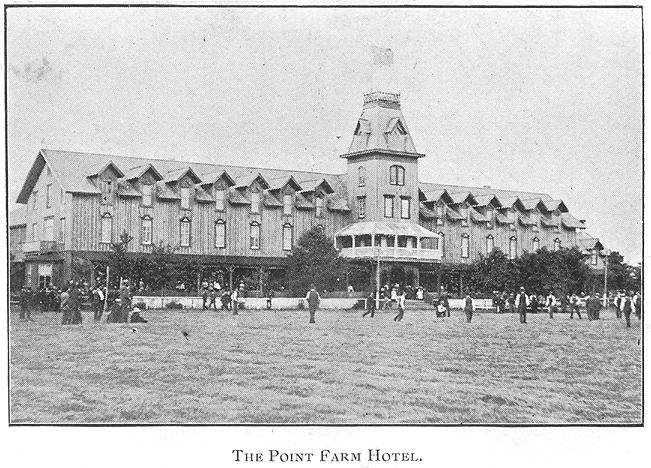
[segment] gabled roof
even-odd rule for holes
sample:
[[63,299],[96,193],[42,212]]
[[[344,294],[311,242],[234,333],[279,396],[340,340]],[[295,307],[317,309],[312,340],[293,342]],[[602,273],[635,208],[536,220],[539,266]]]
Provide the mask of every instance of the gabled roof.
[[544,216],[542,217],[541,218],[541,224],[546,227],[552,227],[556,228],[560,227],[559,221],[558,219],[553,217],[549,218],[548,218]]
[[262,193],[264,194],[263,198],[263,202],[264,206],[272,208],[276,208],[284,206],[283,205],[283,203],[272,193],[272,189],[267,189]]
[[503,208],[510,208],[514,207],[521,211],[525,211],[525,207],[519,197],[515,196],[511,196],[509,197],[499,197],[499,200]]
[[472,193],[468,192],[458,192],[454,193],[449,194],[452,199],[454,204],[458,204],[466,202],[471,205],[475,205],[477,203]]
[[176,193],[172,190],[170,188],[166,183],[161,181],[156,184],[156,198],[164,200],[180,200],[180,195]]
[[473,221],[479,223],[490,222],[491,220],[487,217],[472,207],[469,208],[470,214],[470,216]]
[[88,170],[84,175],[91,177],[99,174],[103,172],[110,167],[114,170],[119,177],[123,177],[124,173],[120,169],[112,160],[108,161],[103,161],[98,164],[91,165]]
[[234,187],[230,187],[228,191],[228,199],[231,204],[239,204],[243,205],[247,204],[251,204],[251,201],[247,198],[246,198],[242,192]]
[[434,219],[438,217],[436,213],[436,212],[433,211],[429,209],[421,202],[419,205],[419,216],[425,219]]
[[263,189],[267,189],[270,187],[267,181],[260,172],[255,173],[251,173],[246,175],[241,178],[238,178],[234,187],[238,189],[242,189],[250,187],[255,181],[259,181]]
[[128,181],[135,179],[138,179],[148,172],[151,172],[157,182],[158,181],[163,180],[163,176],[159,172],[151,163],[147,163],[133,167],[129,169],[124,173],[123,178]]
[[562,200],[552,200],[544,202],[546,206],[549,211],[559,210],[562,213],[566,213],[569,211]]
[[201,179],[192,168],[191,166],[185,167],[170,171],[166,173],[164,178],[164,182],[169,183],[177,182],[185,176],[189,175],[195,185],[201,183]]
[[296,192],[302,190],[301,186],[295,179],[291,174],[289,177],[284,177],[273,179],[268,181],[268,188],[272,190],[279,190],[283,188],[289,184]]
[[131,184],[125,181],[118,180],[117,189],[117,195],[123,197],[140,197],[141,193],[134,188]]
[[523,205],[526,210],[532,210],[536,208],[537,208],[541,211],[549,211],[546,206],[544,202],[540,197],[536,197],[536,198],[527,199],[525,200],[521,200]]
[[295,200],[294,204],[297,209],[312,209],[314,208],[314,204],[306,198],[303,194],[299,193],[295,193]]
[[561,223],[566,227],[570,229],[585,229],[585,224],[572,215],[568,213],[561,213]]
[[455,210],[448,206],[446,206],[445,209],[445,213],[448,220],[453,221],[459,221],[467,219]]
[[213,197],[205,190],[201,187],[197,186],[195,190],[195,198],[198,202],[202,202],[206,203],[215,201]]
[[328,197],[327,202],[327,208],[332,211],[348,212],[352,210],[351,209],[348,204],[347,200],[339,195],[334,194]]
[[235,186],[235,180],[229,175],[227,171],[222,170],[217,172],[207,173],[202,175],[202,186],[212,185],[218,181],[223,178],[227,183],[228,186]]
[[475,196],[476,206],[481,207],[487,206],[491,204],[496,207],[502,207],[502,205],[497,197],[493,194],[488,194],[484,195]]
[[504,215],[500,213],[496,213],[496,221],[497,223],[506,225],[507,224],[514,224],[514,222],[510,219]]
[[408,133],[405,127],[402,123],[399,117],[395,117],[391,119],[390,119],[388,123],[386,128],[385,133],[389,133],[393,132],[396,128],[397,127],[400,133],[404,134]]
[[447,204],[454,204],[454,201],[450,195],[444,188],[443,190],[439,190],[428,192],[424,192],[427,202],[435,202],[440,200]]
[[524,214],[520,214],[518,217],[519,222],[524,226],[532,226],[537,225],[537,221],[532,218],[531,216]]
[[598,238],[594,237],[588,233],[582,231],[577,234],[577,239],[580,245],[586,250],[603,250],[604,248],[603,244],[599,240]]

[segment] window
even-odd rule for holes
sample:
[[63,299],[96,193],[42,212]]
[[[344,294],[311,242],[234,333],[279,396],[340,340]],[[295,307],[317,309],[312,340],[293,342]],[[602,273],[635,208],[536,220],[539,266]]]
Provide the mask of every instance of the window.
[[181,208],[184,209],[189,209],[190,207],[190,188],[188,187],[181,187],[180,191],[181,195]]
[[597,265],[598,261],[598,251],[595,249],[592,250],[591,260],[591,264],[593,265]]
[[358,197],[358,217],[361,218],[365,218],[366,204],[366,198],[365,196],[362,196]]
[[48,217],[44,219],[44,235],[43,240],[48,241],[54,241],[54,218],[52,217]]
[[283,250],[291,250],[292,248],[292,242],[293,242],[292,238],[293,234],[292,225],[288,223],[287,223],[283,225],[283,241],[282,239],[283,245]]
[[256,222],[252,222],[250,226],[250,249],[260,249],[260,224]]
[[534,252],[540,249],[540,242],[539,238],[535,237],[532,242],[532,248]]
[[365,186],[366,174],[365,167],[361,166],[358,169],[358,185],[359,187],[363,187]]
[[217,189],[214,194],[215,196],[215,209],[219,211],[223,211],[225,208],[225,190],[221,189]]
[[561,240],[557,238],[553,241],[554,243],[553,250],[555,251],[559,251],[561,247]]
[[258,192],[255,192],[251,193],[251,212],[254,213],[259,213],[260,211],[260,193]]
[[384,198],[384,217],[391,218],[393,217],[394,206],[394,198],[393,196],[385,195]]
[[106,213],[102,216],[101,223],[101,232],[100,243],[112,243],[112,217],[110,213]]
[[437,237],[433,238],[432,239],[432,249],[434,250],[438,250],[439,248],[439,238]]
[[394,185],[403,186],[405,182],[405,171],[404,167],[396,165],[390,166],[390,185]]
[[180,247],[189,247],[191,243],[191,221],[187,218],[183,218],[180,222]]
[[401,200],[401,218],[404,219],[409,219],[410,217],[410,199],[406,197],[402,197]]
[[469,235],[467,234],[462,234],[461,243],[461,257],[464,258],[469,258]]
[[316,213],[316,217],[319,218],[323,217],[323,213],[324,201],[322,197],[316,197],[315,200]]
[[31,238],[34,242],[35,241],[39,238],[37,237],[38,229],[38,225],[37,223],[33,223],[32,225],[31,234]]
[[149,216],[144,216],[141,221],[141,244],[146,245],[151,245],[152,241],[153,219]]
[[215,222],[215,248],[225,248],[226,244],[226,223],[220,219]]
[[51,194],[52,188],[52,184],[47,184],[46,187],[46,208],[50,208],[52,205]]
[[489,254],[494,250],[494,238],[492,235],[488,235],[486,238],[486,253]]
[[514,259],[516,258],[517,254],[517,240],[515,236],[514,236],[510,238],[509,243],[509,259],[513,260]]
[[149,184],[144,184],[146,185],[142,185],[142,205],[145,206],[152,206],[152,204],[153,186]]
[[292,213],[292,195],[290,194],[284,194],[283,197],[283,214],[286,215],[291,215]]
[[34,191],[32,194],[32,209],[37,209],[38,203],[38,191]]
[[66,222],[66,218],[60,218],[60,220],[58,238],[59,243],[64,243],[65,241]]
[[112,179],[106,179],[101,181],[100,185],[101,191],[102,200],[102,204],[112,204],[113,197],[113,193],[114,185]]

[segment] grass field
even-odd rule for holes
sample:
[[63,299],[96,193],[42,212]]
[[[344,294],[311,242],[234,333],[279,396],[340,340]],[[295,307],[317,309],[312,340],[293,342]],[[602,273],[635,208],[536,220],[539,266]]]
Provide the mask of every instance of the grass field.
[[[558,315],[553,321],[543,315],[529,316],[529,323],[521,326],[516,315],[479,314],[467,325],[460,310],[449,319],[433,318],[431,312],[407,310],[403,323],[394,323],[389,312],[362,319],[358,311],[318,311],[316,324],[309,325],[305,311],[243,311],[236,317],[220,312],[170,311],[145,311],[149,324],[138,324],[135,334],[129,324],[95,324],[87,312],[82,326],[60,326],[60,314],[34,314],[35,323],[20,322],[14,309],[10,321],[10,391],[11,423],[348,423],[352,424],[441,423],[641,423],[641,366],[640,323],[636,317],[630,330],[610,312],[602,313],[601,321],[591,322]],[[190,332],[189,342],[182,336],[181,329]]]

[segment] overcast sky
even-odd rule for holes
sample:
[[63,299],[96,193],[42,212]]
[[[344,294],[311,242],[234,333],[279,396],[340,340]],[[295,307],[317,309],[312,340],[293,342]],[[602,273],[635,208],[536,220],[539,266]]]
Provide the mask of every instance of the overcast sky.
[[420,160],[420,180],[546,192],[565,201],[571,212],[588,223],[588,231],[633,262],[641,261],[641,26],[639,9],[289,9],[9,9],[7,22],[10,201],[14,199],[40,147],[193,161],[344,172],[344,162],[336,156],[346,151],[361,110],[362,94],[372,85],[371,45],[393,49],[395,88],[401,91],[403,112],[418,151],[428,156]]

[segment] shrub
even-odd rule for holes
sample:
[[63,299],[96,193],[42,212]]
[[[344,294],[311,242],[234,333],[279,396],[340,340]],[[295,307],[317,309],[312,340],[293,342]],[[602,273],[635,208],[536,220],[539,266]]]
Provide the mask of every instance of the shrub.
[[168,309],[183,309],[183,305],[180,303],[175,301],[171,301],[167,303],[165,307]]

